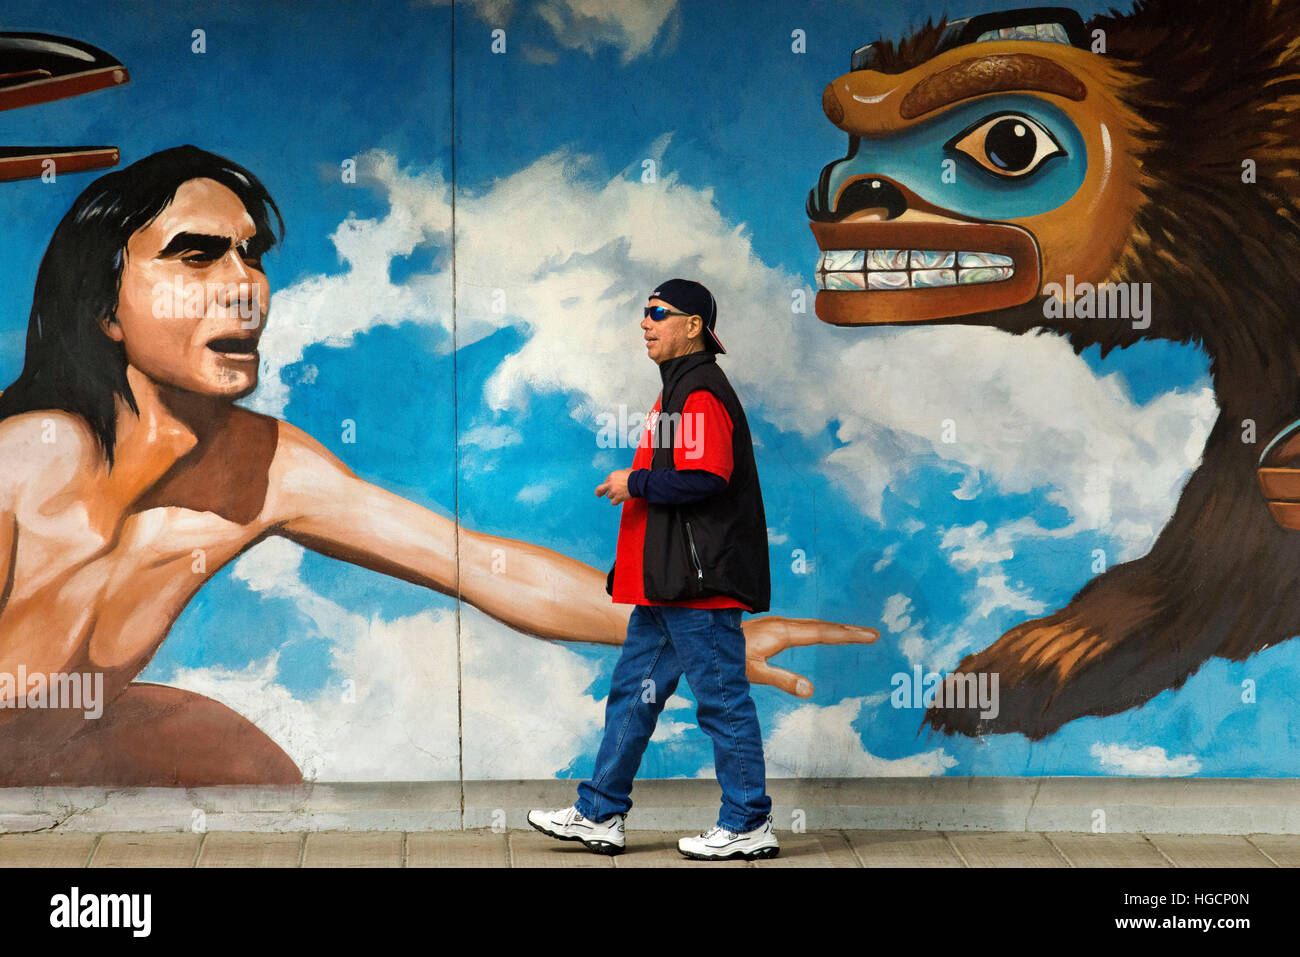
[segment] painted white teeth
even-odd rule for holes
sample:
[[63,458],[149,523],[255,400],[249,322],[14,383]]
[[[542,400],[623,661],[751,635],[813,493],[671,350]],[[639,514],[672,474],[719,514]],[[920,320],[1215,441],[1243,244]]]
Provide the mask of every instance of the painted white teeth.
[[959,266],[964,267],[1013,267],[1013,262],[1010,257],[998,254],[975,252],[960,252],[959,257]]
[[980,284],[1003,281],[1014,276],[1014,263],[1011,257],[997,253],[933,250],[880,249],[876,250],[824,250],[818,264],[817,281],[819,289],[831,291],[894,290]]
[[866,274],[859,272],[840,272],[825,274],[821,288],[834,291],[858,291],[865,288],[864,283]]
[[928,287],[949,286],[957,284],[956,270],[950,269],[928,269],[926,270],[916,270],[911,273],[913,287]]
[[861,250],[828,250],[824,252],[822,269],[829,272],[840,271],[862,271],[865,252]]
[[919,269],[951,268],[954,264],[955,252],[940,252],[911,250],[911,268]]
[[878,271],[867,273],[867,289],[899,289],[908,288],[908,273],[904,271]]
[[866,253],[867,268],[871,270],[906,270],[908,263],[908,250],[871,250]]
[[1000,281],[1010,278],[1013,273],[1012,267],[987,267],[964,269],[959,271],[959,284],[977,284]]

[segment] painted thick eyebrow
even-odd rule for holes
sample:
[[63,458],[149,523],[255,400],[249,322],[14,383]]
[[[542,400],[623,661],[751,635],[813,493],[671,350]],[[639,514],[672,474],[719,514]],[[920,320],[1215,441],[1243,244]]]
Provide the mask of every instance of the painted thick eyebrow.
[[174,236],[160,252],[157,258],[173,258],[184,252],[195,252],[212,259],[220,258],[231,246],[230,237],[190,232],[180,232]]
[[1079,79],[1058,63],[1041,56],[1021,54],[993,54],[964,61],[922,80],[905,96],[900,106],[900,115],[905,119],[913,119],[960,100],[987,93],[1032,90],[1056,94],[1075,101],[1082,101],[1086,95],[1086,87]]

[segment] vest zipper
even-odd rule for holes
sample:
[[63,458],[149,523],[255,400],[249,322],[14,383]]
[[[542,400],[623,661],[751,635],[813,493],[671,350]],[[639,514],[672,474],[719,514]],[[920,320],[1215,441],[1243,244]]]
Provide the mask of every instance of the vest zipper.
[[697,580],[702,587],[703,581],[703,574],[701,565],[696,548],[693,532],[690,522],[688,521],[684,523],[690,551],[691,559],[695,569]]

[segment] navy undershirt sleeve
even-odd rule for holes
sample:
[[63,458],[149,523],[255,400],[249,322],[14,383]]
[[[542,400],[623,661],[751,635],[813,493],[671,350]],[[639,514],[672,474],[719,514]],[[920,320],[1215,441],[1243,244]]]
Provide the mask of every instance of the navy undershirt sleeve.
[[727,479],[703,469],[683,470],[663,469],[659,470],[637,469],[631,472],[628,479],[629,494],[634,497],[644,497],[648,503],[660,505],[676,505],[697,501],[718,494],[727,487]]

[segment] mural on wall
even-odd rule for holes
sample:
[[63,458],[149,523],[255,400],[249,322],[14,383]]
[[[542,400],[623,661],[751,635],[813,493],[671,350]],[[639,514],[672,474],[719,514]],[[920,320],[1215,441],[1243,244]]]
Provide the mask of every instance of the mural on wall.
[[[1182,490],[1174,514],[1146,555],[1105,569],[1058,612],[1017,625],[988,647],[961,660],[950,682],[987,672],[1000,675],[1001,713],[985,719],[969,708],[931,707],[926,719],[933,728],[967,734],[1017,731],[1039,739],[1076,717],[1130,709],[1183,682],[1212,655],[1239,660],[1300,632],[1300,602],[1292,595],[1300,543],[1287,529],[1297,527],[1299,443],[1293,434],[1265,451],[1258,479],[1273,508],[1259,497],[1255,437],[1272,439],[1300,411],[1300,383],[1292,331],[1300,196],[1291,167],[1300,138],[1299,8],[1270,0],[1235,5],[1226,28],[1210,4],[1152,0],[1130,16],[1097,16],[1086,24],[1075,11],[1032,8],[936,24],[900,43],[873,43],[853,53],[853,70],[826,86],[822,105],[831,122],[850,134],[849,155],[825,168],[807,204],[822,258],[816,314],[829,323],[858,326],[914,322],[979,324],[1022,335],[1033,330],[1065,337],[1076,351],[1099,344],[1102,354],[1153,337],[1196,343],[1208,353],[1220,412],[1197,468]],[[938,181],[930,174],[947,161],[954,175]]]
[[[184,145],[158,152],[90,183],[54,232],[37,276],[23,371],[0,395],[0,450],[6,471],[0,625],[6,644],[0,685],[8,701],[0,783],[141,785],[290,784],[302,781],[300,769],[272,739],[227,706],[191,691],[135,681],[199,587],[239,554],[269,535],[450,595],[527,634],[555,640],[620,644],[630,609],[608,602],[603,572],[544,548],[473,531],[357,476],[314,438],[282,420],[232,405],[258,387],[259,338],[269,319],[270,289],[262,259],[277,244],[278,207],[255,174],[215,154]],[[839,625],[769,616],[744,623],[751,681],[781,684],[784,676],[766,662],[790,645],[870,640],[875,634]],[[8,75],[42,84],[46,69],[14,70]]]
[[[1300,395],[1286,309],[1296,259],[1294,51],[1300,16],[1282,4],[1137,3],[1115,12],[1089,0],[1020,12],[1004,0],[926,0],[721,4],[682,0],[425,1],[363,10],[339,0],[304,10],[239,0],[208,11],[160,7],[146,24],[88,2],[11,1],[0,49],[0,143],[113,143],[112,147],[0,147],[0,285],[0,507],[0,774],[6,784],[162,784],[583,777],[591,768],[626,609],[604,592],[618,515],[591,493],[605,474],[627,466],[660,382],[639,330],[645,296],[664,276],[695,276],[717,295],[724,368],[748,411],[769,526],[773,613],[745,622],[769,776],[1131,774],[1296,775],[1300,727],[1289,706],[1300,680],[1300,614],[1294,602]],[[684,683],[668,701],[640,771],[645,778],[709,776],[713,757]],[[38,707],[30,674],[102,675],[86,709]]]

